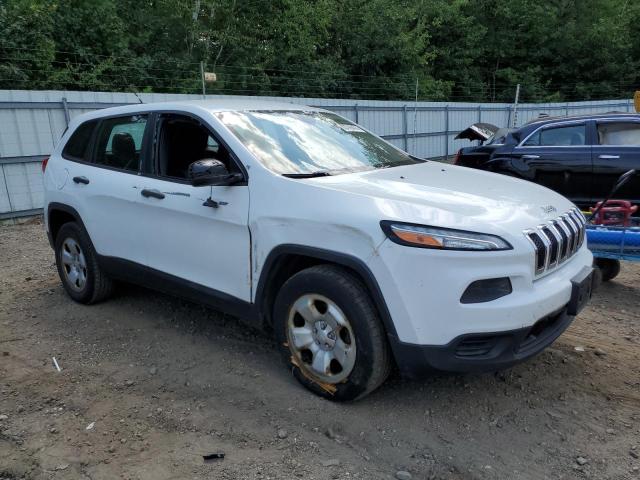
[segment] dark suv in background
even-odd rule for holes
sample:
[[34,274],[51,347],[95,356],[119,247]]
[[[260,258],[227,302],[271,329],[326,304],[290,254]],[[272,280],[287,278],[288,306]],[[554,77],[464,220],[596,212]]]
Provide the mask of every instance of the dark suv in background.
[[[621,174],[631,169],[640,169],[640,115],[621,113],[611,113],[598,115],[546,118],[534,120],[517,129],[500,129],[489,124],[474,124],[456,138],[467,138],[471,140],[480,140],[484,144],[460,149],[456,157],[455,164],[495,172],[526,179],[547,187],[565,196],[582,208],[590,206],[607,196]],[[616,198],[640,204],[640,177],[636,176],[617,192]]]

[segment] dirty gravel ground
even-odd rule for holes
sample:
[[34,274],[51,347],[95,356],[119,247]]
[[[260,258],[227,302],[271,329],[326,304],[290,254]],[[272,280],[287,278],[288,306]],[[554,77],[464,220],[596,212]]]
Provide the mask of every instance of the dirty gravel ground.
[[[527,363],[497,374],[434,377],[417,383],[394,378],[369,397],[355,404],[336,404],[316,398],[299,387],[283,365],[270,337],[215,311],[137,287],[123,286],[115,298],[91,307],[75,304],[65,295],[55,271],[54,258],[40,224],[0,227],[0,470],[0,479],[291,479],[391,479],[400,470],[409,471],[413,479],[440,478],[451,479],[640,478],[640,310],[640,265],[624,264],[621,277],[600,289],[590,306],[552,348]],[[224,451],[226,458],[205,464],[201,455]],[[51,362],[54,355],[63,370],[58,373]]]

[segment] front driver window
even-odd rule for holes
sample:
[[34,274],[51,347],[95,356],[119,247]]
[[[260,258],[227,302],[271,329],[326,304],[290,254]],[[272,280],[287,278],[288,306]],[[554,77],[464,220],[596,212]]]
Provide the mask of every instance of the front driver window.
[[524,145],[527,146],[580,146],[586,144],[586,125],[572,125],[570,126],[565,126],[541,129],[529,138]]
[[234,171],[234,162],[231,161],[229,153],[225,147],[221,145],[207,128],[192,118],[183,115],[165,114],[160,117],[160,125],[157,158],[157,170],[160,176],[181,179],[188,179],[188,169],[190,164],[196,161],[206,159],[214,159],[222,161],[230,172]]

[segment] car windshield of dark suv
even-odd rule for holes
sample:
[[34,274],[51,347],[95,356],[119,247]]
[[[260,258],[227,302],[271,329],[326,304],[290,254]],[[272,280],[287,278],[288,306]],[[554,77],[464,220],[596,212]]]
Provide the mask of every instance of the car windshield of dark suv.
[[350,122],[335,114],[322,112],[286,111],[248,111],[244,112],[219,112],[217,116],[262,163],[273,172],[291,177],[308,177],[330,175],[398,166],[423,162],[395,148],[381,139],[367,132],[357,125]]

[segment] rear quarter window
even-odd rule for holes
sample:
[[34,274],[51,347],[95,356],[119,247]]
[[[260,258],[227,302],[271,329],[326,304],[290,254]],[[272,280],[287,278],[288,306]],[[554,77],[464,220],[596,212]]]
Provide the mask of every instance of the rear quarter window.
[[89,161],[88,156],[88,147],[94,130],[97,124],[97,120],[93,120],[81,124],[72,134],[65,146],[62,153],[62,157],[72,160],[76,160]]
[[640,123],[632,122],[621,123],[616,122],[598,124],[598,129],[599,145],[606,145],[640,146]]

